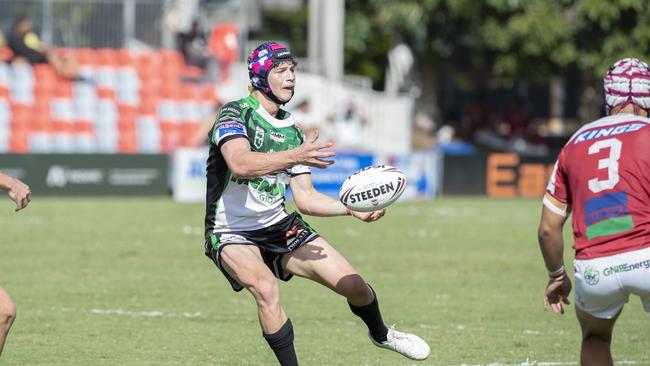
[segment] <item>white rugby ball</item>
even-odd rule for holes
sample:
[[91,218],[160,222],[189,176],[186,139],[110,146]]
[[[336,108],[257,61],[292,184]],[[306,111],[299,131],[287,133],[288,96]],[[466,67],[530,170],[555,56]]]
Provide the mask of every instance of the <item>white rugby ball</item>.
[[347,178],[343,183],[340,189],[339,196],[340,201],[348,208],[355,211],[367,212],[376,210],[387,207],[398,199],[404,191],[406,184],[406,178],[403,172],[396,168],[386,165],[379,165],[364,168],[356,172]]

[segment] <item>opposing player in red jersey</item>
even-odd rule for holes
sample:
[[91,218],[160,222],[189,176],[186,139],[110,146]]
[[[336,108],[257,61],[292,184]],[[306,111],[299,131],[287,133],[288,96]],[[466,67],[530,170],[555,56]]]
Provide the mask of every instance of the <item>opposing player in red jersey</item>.
[[604,78],[604,87],[608,116],[583,126],[562,149],[547,187],[538,235],[541,249],[550,279],[545,291],[544,308],[550,306],[557,315],[564,313],[563,304],[569,304],[568,297],[571,290],[571,283],[564,268],[562,229],[568,213],[572,211],[575,257],[574,264],[576,313],[582,329],[581,365],[613,365],[610,347],[613,327],[630,294],[638,295],[643,302],[646,312],[650,312],[650,122],[648,115],[650,107],[650,70],[645,62],[632,58],[617,61]]

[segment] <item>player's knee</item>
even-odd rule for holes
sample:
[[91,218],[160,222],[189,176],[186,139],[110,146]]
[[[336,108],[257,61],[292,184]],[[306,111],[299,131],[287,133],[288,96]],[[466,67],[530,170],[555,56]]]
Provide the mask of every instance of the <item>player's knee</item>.
[[375,297],[365,281],[360,276],[356,275],[355,276],[351,276],[344,280],[345,282],[344,286],[347,287],[346,296],[349,302],[356,305],[366,305],[372,302]]
[[279,290],[277,282],[274,277],[263,277],[265,278],[258,279],[254,285],[252,291],[257,302],[261,307],[271,307],[276,306],[279,302]]
[[9,300],[4,302],[0,303],[0,328],[8,329],[11,325],[15,319],[17,313],[15,304]]
[[610,333],[599,333],[587,331],[583,333],[583,342],[600,342],[610,344],[612,339],[612,334]]

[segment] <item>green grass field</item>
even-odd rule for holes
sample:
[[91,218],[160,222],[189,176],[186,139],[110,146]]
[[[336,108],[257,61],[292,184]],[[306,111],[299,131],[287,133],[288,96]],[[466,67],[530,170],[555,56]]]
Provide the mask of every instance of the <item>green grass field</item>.
[[[37,199],[24,211],[14,214],[10,200],[0,200],[0,284],[10,292],[20,311],[0,361],[1,365],[275,365],[275,359],[261,335],[252,298],[245,292],[235,294],[203,253],[203,205],[179,205],[168,199]],[[377,290],[385,320],[401,329],[416,332],[430,343],[433,352],[427,361],[416,363],[391,352],[374,348],[367,338],[365,326],[349,310],[343,299],[316,284],[298,277],[280,287],[283,304],[294,324],[297,351],[302,365],[490,365],[499,364],[534,365],[575,365],[578,358],[579,330],[572,304],[563,318],[542,311],[542,292],[547,279],[535,237],[541,202],[530,200],[495,200],[468,198],[394,205],[382,221],[369,225],[350,218],[307,219],[329,242],[339,249]],[[614,357],[625,364],[650,365],[650,317],[644,313],[637,297],[627,305],[614,334]]]

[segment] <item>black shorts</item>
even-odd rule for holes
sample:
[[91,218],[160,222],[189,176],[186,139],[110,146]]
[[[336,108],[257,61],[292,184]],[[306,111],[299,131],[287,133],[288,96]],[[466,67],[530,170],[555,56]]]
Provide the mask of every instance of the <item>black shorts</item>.
[[281,265],[281,261],[284,254],[295,250],[319,237],[318,233],[306,223],[298,213],[293,212],[276,224],[266,228],[250,231],[231,231],[211,234],[205,241],[205,253],[216,265],[228,280],[235,291],[240,291],[244,288],[222,268],[220,254],[224,247],[235,244],[242,245],[253,245],[259,248],[265,264],[278,279],[288,281],[293,275],[289,273],[285,273]]

